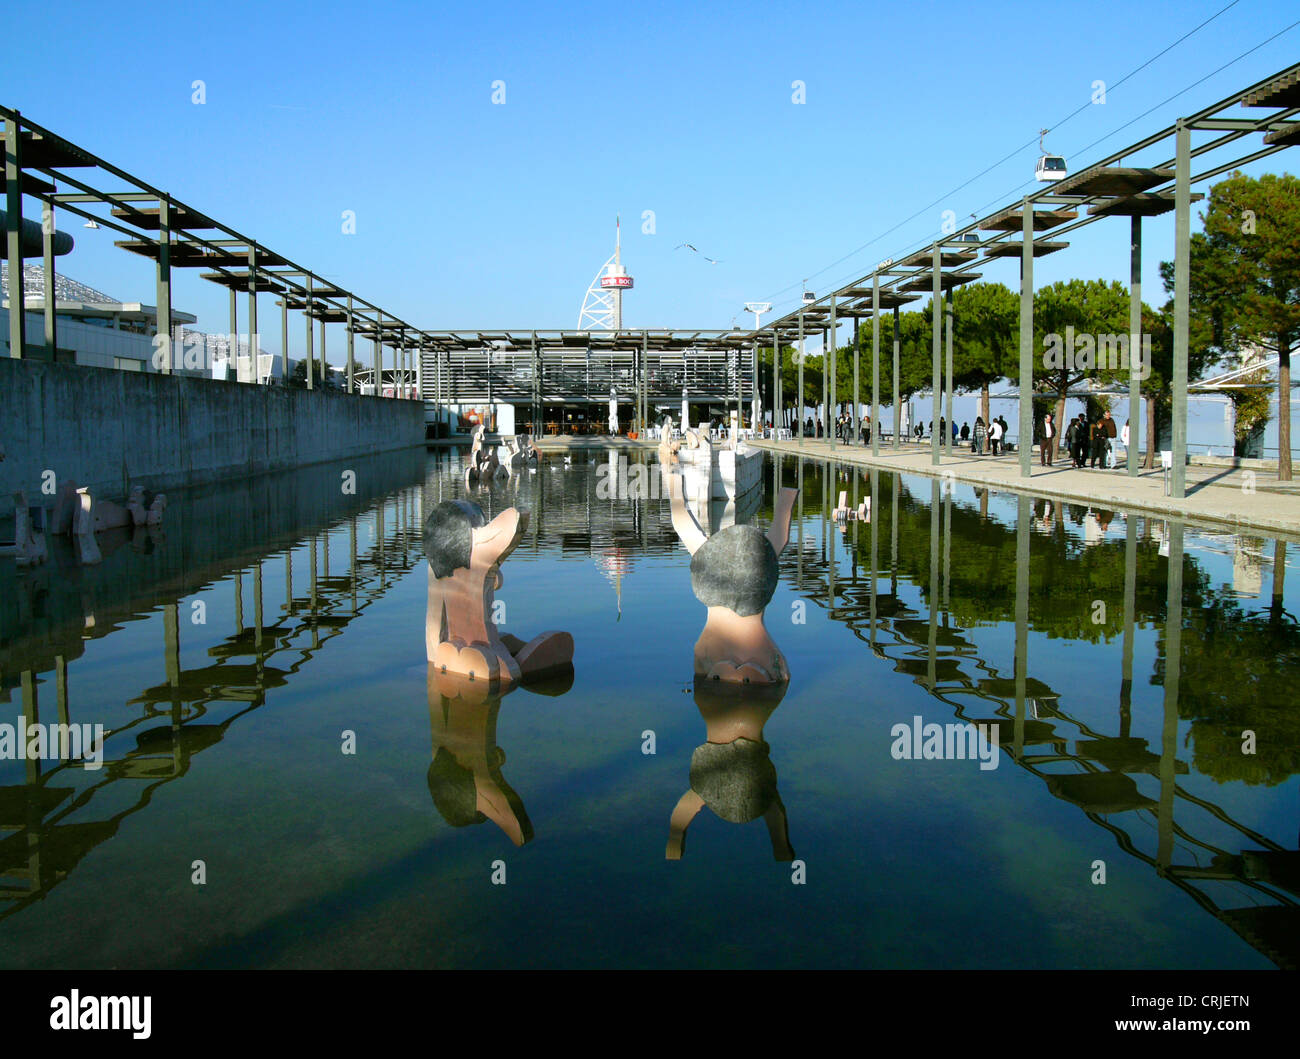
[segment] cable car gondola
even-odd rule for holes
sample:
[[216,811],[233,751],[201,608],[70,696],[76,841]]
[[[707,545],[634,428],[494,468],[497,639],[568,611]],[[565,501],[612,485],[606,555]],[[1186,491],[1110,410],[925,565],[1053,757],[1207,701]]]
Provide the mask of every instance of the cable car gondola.
[[1049,130],[1043,128],[1040,132],[1040,150],[1043,152],[1038,159],[1035,168],[1035,179],[1040,182],[1050,182],[1059,180],[1068,175],[1067,165],[1064,157],[1048,154],[1046,150],[1043,139]]

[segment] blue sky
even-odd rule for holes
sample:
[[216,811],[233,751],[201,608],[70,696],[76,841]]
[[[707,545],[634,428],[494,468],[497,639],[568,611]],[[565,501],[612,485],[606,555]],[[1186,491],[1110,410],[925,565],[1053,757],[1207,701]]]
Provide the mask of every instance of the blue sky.
[[[1298,26],[1091,149],[1089,145],[1300,19],[1293,1],[1243,0],[1117,88],[1112,85],[1230,2],[1128,3],[1121,8],[1062,8],[1029,3],[661,5],[393,4],[114,4],[111,17],[91,4],[18,2],[6,12],[7,55],[0,71],[0,101],[420,327],[574,327],[586,287],[612,249],[615,214],[623,217],[624,261],[637,286],[625,299],[625,326],[727,327],[751,298],[793,307],[804,277],[820,293],[936,236],[946,208],[964,220],[1030,190],[1038,129],[1049,126],[1048,146],[1078,167],[1294,62],[1300,53]],[[122,299],[154,301],[152,265],[112,247],[112,231],[88,231],[68,217],[78,247],[61,265],[71,275]],[[1072,276],[1128,279],[1127,223],[1118,220],[1076,232],[1070,250],[1037,263],[1038,284]],[[173,302],[212,331],[226,329],[227,294],[187,272],[177,282]],[[1162,301],[1157,264],[1172,255],[1172,218],[1147,223],[1145,266],[1147,301]],[[1107,81],[1107,101],[1058,124],[1090,97],[1096,79]],[[266,299],[263,346],[278,349],[278,320]],[[1017,284],[1016,264],[990,264],[984,278]],[[1015,157],[961,190],[952,190],[1030,140]],[[342,235],[342,211],[356,211],[357,234]],[[715,266],[676,245],[684,241],[722,262]],[[206,103],[190,102],[196,79],[206,82]],[[493,81],[505,82],[505,104],[492,104]],[[655,234],[641,233],[645,210],[654,210]],[[806,103],[792,103],[794,81],[805,82]],[[332,361],[343,351],[342,331],[329,343]]]

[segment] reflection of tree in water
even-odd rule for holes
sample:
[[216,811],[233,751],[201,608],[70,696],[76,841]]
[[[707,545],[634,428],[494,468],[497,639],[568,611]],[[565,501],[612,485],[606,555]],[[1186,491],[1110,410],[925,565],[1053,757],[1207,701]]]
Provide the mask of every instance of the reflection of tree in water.
[[[1295,709],[1296,689],[1300,682],[1300,624],[1276,607],[1271,614],[1246,612],[1231,596],[1219,596],[1204,606],[1185,611],[1178,707],[1180,718],[1192,721],[1190,737],[1197,770],[1222,782],[1233,780],[1275,786],[1300,771],[1300,714]],[[1160,636],[1154,684],[1163,684],[1166,663],[1164,635]],[[1255,754],[1242,753],[1243,731],[1255,732]]]

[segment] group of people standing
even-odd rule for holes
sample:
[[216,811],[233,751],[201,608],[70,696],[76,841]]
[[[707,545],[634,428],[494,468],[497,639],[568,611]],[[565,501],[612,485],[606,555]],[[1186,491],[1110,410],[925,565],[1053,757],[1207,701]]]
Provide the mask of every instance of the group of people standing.
[[[1084,413],[1079,413],[1070,423],[1065,432],[1063,440],[1076,468],[1093,467],[1106,467],[1110,465],[1111,443],[1120,433],[1108,409],[1097,418],[1090,421]],[[1129,442],[1128,433],[1130,424],[1126,423],[1123,432],[1122,442],[1127,446]]]
[[[1076,468],[1109,466],[1112,441],[1121,434],[1107,409],[1091,421],[1082,411],[1069,422],[1061,441]],[[977,416],[973,428],[963,422],[959,431],[954,421],[951,428],[953,442],[970,443],[972,453],[983,456],[986,450],[994,457],[1004,454],[1008,425],[1003,416],[991,417],[987,425],[981,416]],[[1034,424],[1033,442],[1039,447],[1041,466],[1051,466],[1059,432],[1052,412],[1048,412]],[[854,439],[852,415],[845,413],[837,416],[834,426],[837,438],[848,444]],[[804,436],[821,438],[824,433],[822,419],[809,417],[805,424]],[[918,442],[933,432],[934,425],[917,422],[913,434]],[[870,440],[871,418],[863,415],[860,428],[860,440],[864,445]],[[947,421],[941,417],[938,429],[941,436],[948,430]],[[1122,432],[1122,443],[1127,447],[1129,426],[1126,422]]]

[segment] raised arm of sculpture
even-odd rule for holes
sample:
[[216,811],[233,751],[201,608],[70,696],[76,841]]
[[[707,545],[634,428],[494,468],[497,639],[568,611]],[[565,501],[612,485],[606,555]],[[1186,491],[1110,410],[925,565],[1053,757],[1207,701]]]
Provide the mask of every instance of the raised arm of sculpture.
[[707,535],[686,502],[684,494],[684,475],[679,470],[670,473],[668,478],[670,493],[670,511],[673,526],[686,549],[692,556],[706,542]]

